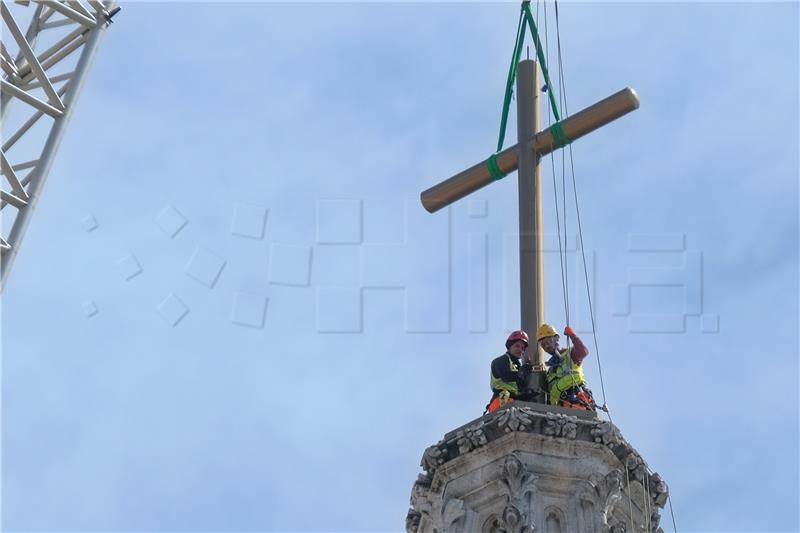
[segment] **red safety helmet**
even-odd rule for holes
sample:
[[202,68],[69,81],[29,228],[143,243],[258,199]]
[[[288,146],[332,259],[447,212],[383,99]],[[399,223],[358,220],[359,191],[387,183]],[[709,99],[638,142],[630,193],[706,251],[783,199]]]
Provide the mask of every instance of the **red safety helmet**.
[[529,344],[529,340],[528,336],[526,332],[521,330],[519,330],[511,333],[506,342],[506,348],[508,349],[514,342],[519,341],[523,341],[527,345]]

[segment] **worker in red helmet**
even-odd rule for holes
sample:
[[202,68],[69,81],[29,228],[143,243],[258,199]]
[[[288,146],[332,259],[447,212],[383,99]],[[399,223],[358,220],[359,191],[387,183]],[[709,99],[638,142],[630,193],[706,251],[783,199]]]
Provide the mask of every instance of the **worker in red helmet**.
[[516,399],[525,400],[530,394],[525,385],[526,379],[532,370],[531,364],[522,360],[529,343],[528,335],[522,329],[511,333],[506,342],[506,353],[494,359],[491,364],[491,375],[490,384],[493,394],[492,398],[487,408],[487,412],[493,412]]

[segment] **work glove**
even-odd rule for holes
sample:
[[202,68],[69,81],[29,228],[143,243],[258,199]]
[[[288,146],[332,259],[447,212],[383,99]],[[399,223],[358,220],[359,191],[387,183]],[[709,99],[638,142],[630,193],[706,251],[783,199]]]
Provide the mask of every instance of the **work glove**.
[[564,330],[564,335],[571,338],[571,337],[575,336],[575,332],[574,331],[570,326],[566,326]]
[[559,365],[561,360],[559,356],[554,354],[553,354],[548,361],[546,361],[545,365],[549,367],[555,367]]

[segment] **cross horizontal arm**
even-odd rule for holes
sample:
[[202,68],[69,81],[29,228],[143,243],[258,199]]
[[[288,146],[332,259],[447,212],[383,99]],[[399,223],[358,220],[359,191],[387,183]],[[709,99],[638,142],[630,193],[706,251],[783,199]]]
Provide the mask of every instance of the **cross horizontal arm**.
[[[575,140],[623,116],[639,107],[639,97],[632,88],[627,87],[561,121],[561,128],[568,142],[559,135],[554,135],[550,128],[539,132],[529,142],[529,147],[540,157],[562,147],[570,141]],[[431,213],[435,212],[496,180],[484,161],[422,192],[421,201],[425,209]],[[497,167],[504,175],[518,169],[518,145],[514,145],[496,154]]]

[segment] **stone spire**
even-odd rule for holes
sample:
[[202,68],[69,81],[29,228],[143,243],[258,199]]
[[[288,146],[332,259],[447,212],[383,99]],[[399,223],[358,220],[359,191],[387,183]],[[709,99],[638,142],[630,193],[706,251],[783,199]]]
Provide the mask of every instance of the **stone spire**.
[[592,418],[573,416],[548,411],[542,407],[517,402],[449,433],[438,443],[426,449],[421,462],[424,473],[420,474],[412,489],[411,506],[405,521],[408,533],[449,532],[531,533],[604,533],[659,532],[660,510],[667,501],[668,488],[659,475],[650,471],[641,457],[623,437],[612,423]]

